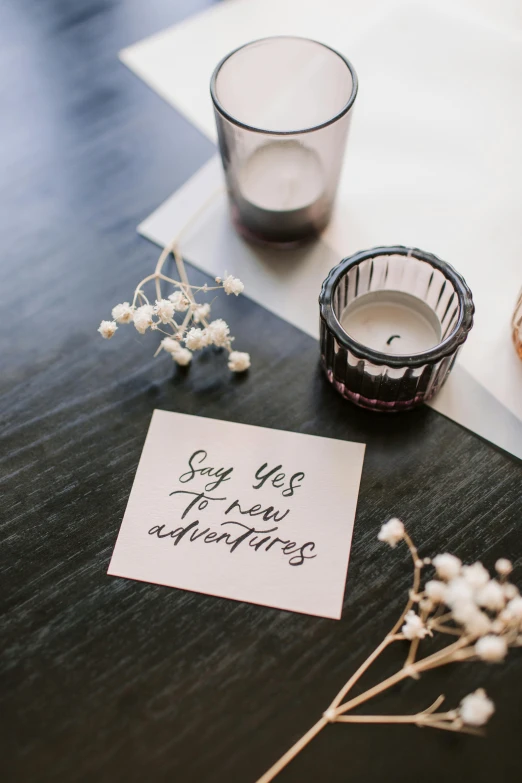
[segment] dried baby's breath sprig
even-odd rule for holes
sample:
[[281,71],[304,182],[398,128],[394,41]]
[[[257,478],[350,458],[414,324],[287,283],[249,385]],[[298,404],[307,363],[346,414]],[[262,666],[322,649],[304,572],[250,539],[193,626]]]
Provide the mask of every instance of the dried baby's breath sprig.
[[[243,372],[250,367],[250,357],[248,353],[232,350],[232,343],[235,338],[231,335],[229,325],[222,319],[209,320],[212,304],[195,301],[198,294],[212,291],[223,290],[225,294],[237,296],[243,292],[244,286],[241,280],[226,272],[223,279],[216,277],[216,286],[194,286],[189,283],[183,259],[179,251],[180,234],[175,241],[165,248],[159,258],[154,273],[141,280],[135,290],[131,304],[127,301],[112,307],[112,320],[103,320],[98,330],[104,339],[111,339],[121,324],[133,324],[138,333],[143,334],[149,330],[158,331],[164,336],[155,355],[164,349],[178,365],[188,365],[192,359],[192,352],[212,345],[226,350],[228,354],[228,367],[233,372]],[[170,254],[174,257],[179,279],[166,276],[162,270]],[[153,283],[155,287],[155,299],[152,304],[145,294],[144,286]],[[164,299],[161,286],[162,282],[174,286],[174,290]],[[199,211],[183,229],[183,234],[198,215]]]
[[244,371],[250,367],[250,357],[248,353],[236,351],[232,351],[229,356],[228,366],[231,371],[240,372]]
[[[479,734],[494,712],[494,705],[481,688],[463,698],[457,708],[444,711],[440,710],[445,696],[440,697],[424,711],[411,715],[366,715],[352,714],[356,708],[407,678],[418,679],[424,672],[453,663],[472,660],[500,663],[504,660],[510,647],[522,646],[522,599],[516,586],[507,581],[512,569],[511,561],[499,559],[494,567],[499,579],[492,578],[481,562],[464,566],[459,558],[449,553],[440,554],[432,559],[421,559],[402,522],[394,517],[382,526],[377,538],[393,548],[402,540],[408,546],[413,563],[413,584],[404,610],[392,629],[342,688],[317,723],[283,756],[256,783],[269,783],[328,723],[379,723],[408,724],[470,734]],[[409,642],[409,649],[403,666],[391,676],[350,700],[345,698],[355,684],[384,650],[393,642]],[[454,639],[428,655],[419,658],[419,645],[427,636],[442,640],[446,634]],[[435,578],[428,579],[421,589],[421,580],[424,569],[435,568]]]

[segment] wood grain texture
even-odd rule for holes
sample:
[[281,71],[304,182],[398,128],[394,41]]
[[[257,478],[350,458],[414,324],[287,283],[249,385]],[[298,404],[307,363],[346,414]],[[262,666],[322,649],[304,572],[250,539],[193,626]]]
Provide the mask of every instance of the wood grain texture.
[[[224,298],[218,307],[254,360],[247,377],[231,377],[220,356],[201,357],[188,372],[173,369],[168,356],[152,360],[154,338],[122,329],[110,344],[98,338],[95,327],[153,265],[157,250],[136,235],[134,226],[212,154],[211,144],[116,61],[118,49],[209,4],[160,0],[4,0],[0,13],[0,95],[2,100],[0,205],[1,251],[0,278],[3,294],[1,444],[3,504],[2,543],[1,779],[10,783],[252,782],[313,724],[357,664],[370,652],[397,616],[410,581],[408,555],[400,549],[392,553],[375,539],[380,523],[392,513],[404,518],[425,555],[448,549],[471,561],[480,556],[490,568],[500,554],[515,559],[517,580],[522,583],[521,464],[427,408],[387,418],[362,411],[344,402],[320,375],[316,342],[246,299]],[[152,412],[154,407],[368,443],[342,620],[338,623],[106,576],[106,571]],[[444,691],[452,701],[483,684],[498,705],[486,741],[407,727],[329,726],[280,777],[281,783],[397,783],[517,780],[520,768],[522,653],[513,652],[506,666],[461,665],[403,685],[378,702],[381,712],[418,711]],[[395,649],[374,667],[376,677],[392,672],[404,653]]]

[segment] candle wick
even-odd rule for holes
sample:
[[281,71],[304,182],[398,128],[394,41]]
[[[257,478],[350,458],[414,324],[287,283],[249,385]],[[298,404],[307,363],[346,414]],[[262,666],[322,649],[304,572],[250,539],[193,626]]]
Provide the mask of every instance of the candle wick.
[[399,340],[401,336],[399,335],[391,335],[387,341],[386,342],[387,345],[391,345],[392,340],[396,338],[399,338]]

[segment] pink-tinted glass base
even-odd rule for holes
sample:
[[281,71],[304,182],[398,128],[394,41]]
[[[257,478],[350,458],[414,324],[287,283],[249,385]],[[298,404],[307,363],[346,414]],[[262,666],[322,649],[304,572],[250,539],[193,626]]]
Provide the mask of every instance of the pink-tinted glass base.
[[421,405],[431,399],[438,390],[438,388],[433,388],[429,395],[418,394],[411,399],[389,401],[385,401],[374,398],[367,398],[360,394],[352,392],[346,387],[344,383],[335,380],[331,371],[325,371],[329,380],[338,392],[346,399],[359,407],[369,410],[386,413],[395,413],[412,409]]

